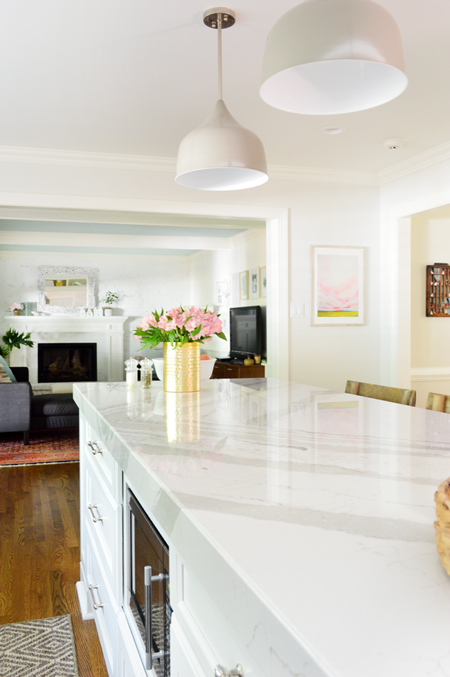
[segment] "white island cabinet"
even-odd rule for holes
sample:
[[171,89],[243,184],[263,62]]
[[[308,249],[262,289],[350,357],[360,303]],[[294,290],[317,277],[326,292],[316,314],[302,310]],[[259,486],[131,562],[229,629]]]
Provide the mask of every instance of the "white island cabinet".
[[450,579],[439,563],[434,540],[434,490],[450,473],[450,416],[442,414],[272,379],[203,381],[200,394],[165,394],[157,383],[149,391],[111,383],[77,384],[73,392],[81,413],[81,578],[78,589],[83,616],[95,618],[110,677],[148,677],[124,611],[124,568],[128,562],[123,537],[127,519],[124,502],[128,485],[170,549],[171,677],[213,677],[217,664],[231,672],[239,663],[246,677],[450,677]]

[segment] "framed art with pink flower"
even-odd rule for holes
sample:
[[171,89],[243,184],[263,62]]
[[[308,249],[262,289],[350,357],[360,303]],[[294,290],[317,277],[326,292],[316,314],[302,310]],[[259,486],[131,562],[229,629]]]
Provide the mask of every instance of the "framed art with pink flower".
[[364,284],[364,247],[313,246],[311,250],[312,268],[312,312],[311,325],[316,326],[334,326],[363,325],[365,321]]

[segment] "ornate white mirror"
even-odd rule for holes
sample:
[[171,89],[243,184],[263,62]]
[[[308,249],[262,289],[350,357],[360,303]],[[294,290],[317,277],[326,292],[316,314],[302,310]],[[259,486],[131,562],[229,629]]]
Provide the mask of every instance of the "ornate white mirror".
[[89,268],[49,267],[40,266],[38,278],[38,302],[37,307],[38,311],[48,314],[78,314],[81,307],[90,308],[95,307],[94,270]]

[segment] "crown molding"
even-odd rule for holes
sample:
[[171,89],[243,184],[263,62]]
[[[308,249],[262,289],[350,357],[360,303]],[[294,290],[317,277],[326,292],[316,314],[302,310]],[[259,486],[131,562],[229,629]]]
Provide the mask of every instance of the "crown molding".
[[49,165],[75,167],[100,168],[105,169],[141,171],[165,173],[175,173],[176,161],[171,158],[157,158],[141,156],[101,153],[92,153],[80,151],[69,151],[42,149],[10,147],[0,147],[0,163],[9,163]]
[[379,185],[383,185],[402,178],[416,172],[445,161],[450,160],[450,142],[445,143],[423,152],[403,161],[397,163],[388,168],[381,170],[376,173]]
[[[175,175],[177,161],[173,158],[86,152],[0,146],[0,163],[78,167],[163,173]],[[269,177],[274,180],[366,185],[378,186],[386,184],[441,162],[450,160],[450,141],[434,148],[418,154],[413,157],[376,172],[365,171],[341,170],[308,167],[269,165]]]
[[[58,166],[96,168],[116,170],[125,170],[146,172],[169,173],[175,175],[177,161],[173,158],[155,157],[74,151],[11,147],[0,146],[0,163],[49,165]],[[273,165],[269,165],[269,177],[276,180],[302,181],[332,183],[370,185],[378,185],[377,176],[375,172],[356,171]]]
[[348,184],[369,185],[379,185],[376,172],[345,170],[337,170],[318,168],[270,165],[268,169],[270,179],[299,181]]

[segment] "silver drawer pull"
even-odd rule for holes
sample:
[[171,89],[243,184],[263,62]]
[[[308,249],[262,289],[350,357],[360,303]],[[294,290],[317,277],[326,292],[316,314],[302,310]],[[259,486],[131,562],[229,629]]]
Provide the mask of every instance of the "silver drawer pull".
[[99,454],[103,454],[103,452],[101,448],[99,446],[97,441],[88,441],[87,444],[90,448],[91,450],[93,455]]
[[[91,516],[94,523],[98,522],[98,521],[102,522],[104,518],[100,515],[98,508],[98,504],[92,505],[93,504],[88,504],[88,508],[91,513]],[[97,517],[95,514],[93,509],[97,510]]]
[[[96,585],[94,586],[90,584],[89,586],[89,590],[91,594],[93,605],[94,610],[104,607],[104,605],[101,601],[100,596],[99,598],[98,587],[100,586]],[[97,595],[99,599],[98,603],[96,602],[94,594],[94,590],[97,590]]]
[[239,663],[234,670],[228,671],[218,664],[215,669],[214,677],[244,677],[244,672],[242,667]]

